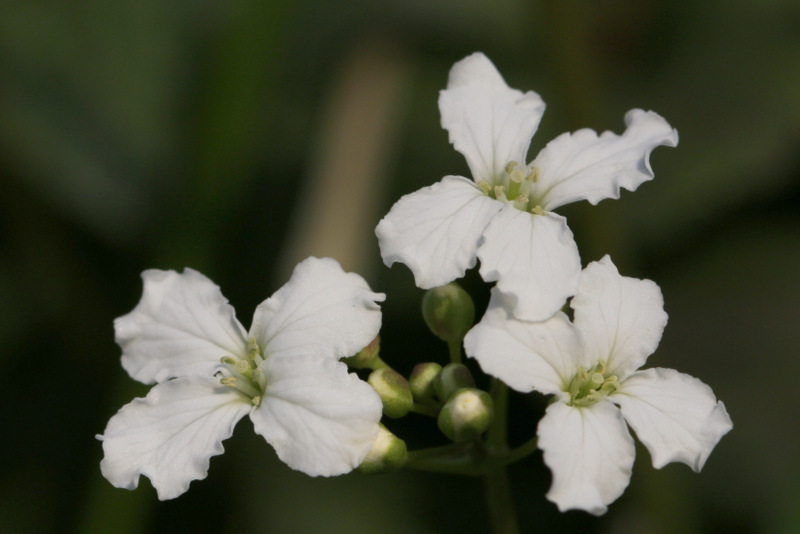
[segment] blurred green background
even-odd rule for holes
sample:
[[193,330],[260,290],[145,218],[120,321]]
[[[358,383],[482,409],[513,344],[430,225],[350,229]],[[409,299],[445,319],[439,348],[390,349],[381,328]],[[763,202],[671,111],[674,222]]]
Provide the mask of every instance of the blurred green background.
[[[681,464],[655,471],[640,446],[629,490],[600,519],[578,512],[561,514],[544,498],[550,479],[538,453],[513,466],[511,476],[523,531],[625,533],[800,533],[800,411],[793,384],[800,370],[800,5],[796,0],[604,2],[407,0],[329,2],[236,0],[228,2],[33,0],[0,3],[0,310],[2,453],[0,464],[0,531],[6,533],[274,532],[279,533],[423,533],[488,531],[480,481],[419,473],[314,480],[286,468],[244,421],[211,466],[209,476],[175,501],[160,503],[146,478],[135,492],[115,489],[100,476],[101,443],[94,439],[117,409],[148,389],[126,377],[113,338],[112,319],[131,310],[141,296],[140,272],[147,268],[197,268],[218,283],[247,326],[255,306],[285,282],[295,262],[309,255],[329,255],[366,277],[374,289],[386,292],[383,357],[404,372],[420,359],[446,359],[446,348],[426,331],[418,310],[421,293],[402,264],[388,270],[381,264],[373,227],[398,197],[468,168],[439,125],[437,99],[452,63],[477,50],[487,53],[512,87],[540,92],[548,107],[530,155],[557,134],[583,127],[621,132],[623,114],[633,106],[656,110],[681,132],[678,149],[658,148],[651,160],[657,178],[619,200],[561,208],[579,242],[584,264],[610,253],[624,275],[653,278],[662,288],[670,321],[651,366],[672,367],[703,379],[726,404],[735,424],[698,476]],[[537,396],[513,395],[511,438],[519,443],[534,432],[545,402]],[[438,442],[433,423],[421,418],[390,425],[414,448]],[[489,291],[472,272],[465,281],[483,307]]]

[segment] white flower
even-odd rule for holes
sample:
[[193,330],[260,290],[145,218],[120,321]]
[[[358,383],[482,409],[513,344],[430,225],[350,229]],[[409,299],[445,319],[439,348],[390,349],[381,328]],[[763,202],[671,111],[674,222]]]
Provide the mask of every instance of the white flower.
[[653,112],[633,109],[625,115],[627,129],[620,137],[608,131],[599,136],[589,128],[561,135],[549,143],[530,164],[526,164],[527,151],[545,108],[538,94],[509,88],[490,60],[478,52],[453,65],[446,90],[441,91],[439,103],[443,127],[448,130],[451,143],[465,156],[473,179],[447,175],[442,181],[400,198],[376,228],[383,259],[387,266],[399,261],[412,269],[417,286],[426,289],[445,284],[462,276],[480,258],[480,272],[485,282],[495,281],[518,317],[528,320],[545,320],[560,308],[576,288],[581,268],[577,246],[564,218],[551,210],[582,199],[594,204],[606,198],[619,198],[620,188],[632,190],[653,177],[648,154],[659,145],[677,146],[678,134],[663,118]]
[[536,390],[557,396],[538,425],[538,444],[553,475],[552,485],[547,496],[562,510],[581,509],[598,515],[605,512],[607,506],[621,495],[629,482],[635,453],[633,441],[625,423],[630,426],[649,451],[655,469],[674,461],[683,462],[698,472],[717,443],[733,426],[722,402],[718,402],[710,388],[697,379],[670,369],[657,368],[638,370],[657,347],[667,320],[660,289],[653,281],[621,277],[608,256],[599,262],[592,262],[581,274],[578,291],[571,303],[575,315],[573,324],[561,311],[545,322],[523,322],[508,315],[496,294],[483,320],[469,332],[465,339],[466,353],[478,360],[484,371],[499,378],[518,391]]
[[101,463],[102,474],[116,487],[136,489],[140,474],[149,477],[161,500],[175,498],[187,490],[190,482],[207,476],[210,457],[223,453],[222,441],[231,436],[235,424],[248,413],[256,431],[274,447],[279,458],[293,468],[313,476],[329,476],[345,473],[360,465],[377,435],[382,406],[376,391],[348,371],[339,358],[355,354],[377,335],[382,319],[377,301],[383,301],[385,295],[373,292],[359,275],[344,272],[335,260],[310,258],[297,265],[289,282],[256,308],[249,334],[244,330],[217,285],[198,272],[188,269],[182,272],[150,270],[143,272],[144,288],[142,299],[132,312],[115,320],[116,341],[123,349],[122,364],[131,377],[145,383],[157,383],[145,398],[135,399],[112,416],[102,436],[105,456]]

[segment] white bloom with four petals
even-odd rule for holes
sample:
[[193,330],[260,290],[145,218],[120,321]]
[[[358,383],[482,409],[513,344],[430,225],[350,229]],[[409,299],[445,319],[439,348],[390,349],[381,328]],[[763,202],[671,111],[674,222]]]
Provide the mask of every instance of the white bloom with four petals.
[[625,115],[626,131],[620,136],[607,131],[599,136],[589,128],[561,135],[549,143],[529,165],[525,163],[530,142],[546,107],[538,94],[510,89],[489,59],[479,52],[456,63],[450,73],[447,89],[442,91],[438,100],[443,124],[455,148],[465,156],[473,179],[449,175],[438,183],[402,197],[376,227],[383,261],[389,266],[396,262],[405,263],[414,274],[417,286],[427,290],[459,278],[480,259],[480,273],[486,282],[495,282],[516,316],[526,320],[546,320],[575,292],[581,267],[578,250],[565,218],[552,212],[557,207],[583,199],[595,204],[606,198],[619,198],[621,188],[632,190],[653,177],[648,155],[658,145],[677,146],[678,134],[660,115],[634,108]]
[[372,387],[348,372],[347,366],[337,359],[355,354],[372,340],[380,329],[381,315],[378,303],[385,295],[372,292],[360,275],[344,272],[335,260],[310,258],[297,265],[289,282],[256,308],[249,334],[241,325],[217,285],[198,272],[188,269],[182,272],[150,270],[143,273],[144,287],[142,299],[132,312],[115,320],[116,340],[123,350],[122,365],[134,380],[156,384],[145,398],[135,399],[116,413],[99,439],[103,441],[102,474],[115,486],[134,490],[141,474],[149,477],[161,500],[175,498],[187,490],[191,481],[206,477],[211,456],[223,453],[222,441],[231,436],[235,424],[248,413],[256,431],[274,447],[279,458],[293,468],[313,476],[331,476],[347,472],[360,465],[377,435],[383,405]]
[[522,393],[534,390],[557,396],[538,425],[538,442],[554,480],[547,496],[562,510],[581,509],[600,515],[622,493],[629,483],[635,452],[633,440],[626,426],[630,426],[650,452],[655,469],[677,460],[699,472],[715,445],[733,426],[722,402],[717,401],[711,389],[699,380],[673,370],[658,368],[639,370],[658,345],[667,320],[660,288],[652,281],[621,277],[608,256],[589,265],[581,274],[578,290],[570,305],[574,311],[574,324],[561,311],[545,322],[525,322],[510,316],[496,292],[483,319],[465,336],[465,352],[478,361],[485,372],[500,379]]

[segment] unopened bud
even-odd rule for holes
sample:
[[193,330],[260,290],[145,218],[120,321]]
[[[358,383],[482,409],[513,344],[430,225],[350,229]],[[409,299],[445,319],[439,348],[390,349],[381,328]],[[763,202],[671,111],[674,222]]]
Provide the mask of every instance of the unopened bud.
[[463,388],[454,393],[442,409],[438,418],[438,427],[448,438],[456,442],[461,442],[475,439],[485,432],[491,423],[493,415],[493,402],[491,396],[484,391],[472,388]]
[[434,382],[435,392],[442,401],[446,401],[458,390],[462,388],[474,388],[476,384],[472,375],[468,368],[463,364],[452,363],[445,366],[437,376]]
[[460,343],[473,324],[475,315],[474,303],[468,293],[455,283],[451,283],[444,286],[437,287],[426,291],[422,301],[422,311],[426,324],[435,335],[444,341]]
[[434,383],[442,368],[440,364],[434,362],[418,363],[413,369],[409,379],[409,386],[414,399],[420,402],[429,401],[435,393]]
[[380,337],[376,336],[370,343],[359,352],[353,356],[347,357],[342,359],[348,366],[354,369],[359,369],[374,368],[379,360],[380,345]]
[[368,382],[379,395],[383,404],[383,412],[387,417],[394,418],[398,418],[407,414],[413,406],[413,400],[408,381],[398,373],[390,369],[379,369],[372,372],[368,378]]
[[405,442],[390,432],[381,424],[379,424],[379,431],[377,436],[365,458],[358,468],[359,471],[365,473],[378,473],[395,471],[402,467],[407,460],[408,456],[407,448]]

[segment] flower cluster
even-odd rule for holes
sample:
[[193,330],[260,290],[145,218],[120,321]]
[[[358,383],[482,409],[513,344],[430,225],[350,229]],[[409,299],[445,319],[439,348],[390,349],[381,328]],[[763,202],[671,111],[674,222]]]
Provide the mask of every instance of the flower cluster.
[[[136,399],[111,418],[103,435],[102,473],[114,486],[134,489],[141,474],[149,478],[162,500],[184,494],[191,481],[206,477],[211,456],[220,454],[236,423],[248,413],[255,429],[288,466],[312,476],[334,476],[358,468],[367,473],[410,467],[437,470],[436,461],[444,460],[448,471],[482,475],[539,448],[554,478],[548,496],[561,510],[580,509],[599,515],[628,487],[635,451],[630,426],[649,451],[655,468],[677,460],[699,471],[722,436],[733,427],[729,415],[705,383],[670,369],[640,369],[658,345],[667,320],[659,287],[651,281],[623,277],[608,256],[583,268],[577,246],[565,218],[552,210],[580,199],[595,204],[654,178],[648,156],[658,145],[677,146],[679,134],[656,112],[633,109],[626,114],[622,135],[585,129],[559,135],[528,163],[527,150],[546,107],[538,94],[511,89],[485,55],[476,53],[455,64],[439,100],[442,122],[455,148],[465,156],[473,179],[453,175],[400,199],[375,228],[384,262],[407,264],[420,288],[429,289],[423,300],[423,315],[432,332],[448,343],[451,363],[420,362],[407,380],[380,358],[381,294],[372,292],[361,276],[344,272],[335,260],[310,258],[298,264],[288,283],[256,308],[250,331],[245,331],[217,286],[197,271],[144,271],[144,295],[133,311],[115,321],[116,340],[122,349],[122,365],[132,378],[153,386],[145,398]],[[531,442],[504,456],[505,386],[524,393],[535,392],[554,396]],[[405,443],[380,423],[381,417],[398,418],[412,412],[434,417],[452,446],[408,452]],[[494,283],[488,310],[476,325],[471,297],[453,282],[479,261],[482,279]],[[491,392],[481,391],[461,358],[462,348],[494,381]],[[366,382],[347,369],[371,370]],[[485,464],[475,465],[493,453],[499,455]]]
[[[439,100],[442,122],[455,148],[465,156],[473,179],[452,176],[400,199],[375,229],[386,265],[401,261],[413,271],[418,287],[429,288],[453,281],[480,260],[480,273],[486,282],[496,281],[487,313],[464,339],[465,352],[479,363],[483,371],[521,392],[536,391],[557,396],[538,426],[538,444],[554,477],[548,497],[563,510],[578,508],[600,515],[623,492],[629,481],[635,451],[628,424],[650,451],[655,468],[677,460],[699,471],[720,438],[732,428],[730,418],[709,387],[698,380],[669,369],[638,370],[657,346],[667,320],[660,291],[654,282],[621,277],[608,256],[582,270],[577,247],[565,219],[551,210],[573,201],[586,200],[593,204],[607,198],[618,198],[621,188],[632,190],[653,177],[648,155],[659,145],[677,146],[678,134],[660,115],[634,108],[625,115],[626,130],[622,135],[585,129],[557,136],[528,164],[525,155],[546,106],[537,94],[509,88],[493,64],[479,52],[455,64]],[[574,322],[559,310],[571,296]]]

